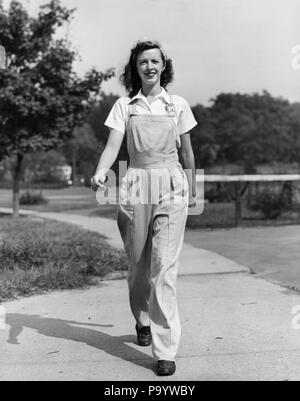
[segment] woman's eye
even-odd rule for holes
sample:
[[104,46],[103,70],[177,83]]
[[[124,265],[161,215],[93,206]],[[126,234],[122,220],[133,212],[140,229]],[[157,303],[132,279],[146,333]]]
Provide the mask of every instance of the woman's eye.
[[[151,62],[156,64],[160,62],[157,60],[152,60]],[[141,64],[145,64],[148,62],[145,60],[143,61],[141,61],[140,64],[143,65]]]

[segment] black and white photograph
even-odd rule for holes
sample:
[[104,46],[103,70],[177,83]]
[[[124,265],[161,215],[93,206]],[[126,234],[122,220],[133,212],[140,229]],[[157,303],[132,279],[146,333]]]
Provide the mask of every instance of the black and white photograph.
[[300,1],[295,0],[0,0],[0,382],[99,382],[98,395],[106,399],[198,398],[204,382],[300,381]]

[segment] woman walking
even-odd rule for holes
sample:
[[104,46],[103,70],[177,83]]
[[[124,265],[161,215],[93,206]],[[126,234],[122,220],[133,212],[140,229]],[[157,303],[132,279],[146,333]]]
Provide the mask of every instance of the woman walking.
[[[128,96],[122,97],[115,103],[105,123],[110,129],[110,135],[106,147],[101,156],[95,175],[91,181],[94,188],[104,185],[107,173],[117,158],[125,132],[130,160],[129,167],[120,187],[120,202],[118,212],[118,225],[129,261],[128,283],[131,310],[136,321],[137,340],[139,345],[148,347],[151,343],[154,357],[157,362],[157,375],[173,375],[176,369],[175,360],[180,340],[181,331],[176,298],[176,285],[179,255],[182,248],[188,208],[195,205],[196,187],[194,154],[191,145],[189,132],[197,123],[186,100],[179,96],[170,96],[165,89],[173,79],[173,69],[172,62],[158,42],[144,41],[138,43],[131,51],[130,59],[121,78],[128,92]],[[192,174],[185,174],[184,169],[189,170]]]

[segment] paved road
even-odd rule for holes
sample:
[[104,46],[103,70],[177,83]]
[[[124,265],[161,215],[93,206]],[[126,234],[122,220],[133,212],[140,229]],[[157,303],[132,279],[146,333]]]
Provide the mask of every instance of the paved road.
[[293,226],[241,228],[226,230],[187,230],[185,237],[185,241],[195,247],[216,252],[234,261],[239,264],[245,265],[259,276],[276,283],[285,285],[300,291],[300,225],[293,225]]

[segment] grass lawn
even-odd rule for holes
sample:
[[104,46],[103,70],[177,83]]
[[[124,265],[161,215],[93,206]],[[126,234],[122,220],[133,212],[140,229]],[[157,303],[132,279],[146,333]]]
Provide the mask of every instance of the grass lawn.
[[[69,187],[69,188],[49,190],[42,190],[43,197],[48,200],[48,204],[34,205],[21,205],[20,208],[27,210],[33,210],[43,212],[71,213],[89,216],[99,216],[109,218],[116,219],[117,205],[98,205],[96,198],[95,193],[88,188],[84,187]],[[12,208],[12,194],[11,190],[6,190],[0,189],[0,207]]]
[[10,217],[0,216],[0,302],[5,300],[50,290],[79,288],[86,285],[98,284],[100,279],[124,276],[127,269],[127,259],[124,252],[110,247],[102,236],[97,233],[90,232],[72,225],[34,218],[24,218],[14,219]]
[[[98,205],[95,194],[90,188],[82,187],[70,187],[62,189],[46,189],[42,190],[43,196],[48,200],[48,204],[38,205],[21,205],[22,209],[36,210],[42,212],[60,212],[78,214],[88,216],[96,216],[116,219],[118,205]],[[188,216],[187,227],[197,229],[235,227],[235,209],[234,202],[230,203],[206,203],[203,214],[196,216]],[[243,219],[241,223],[241,227],[266,226],[272,226],[296,224],[300,224],[300,211],[296,212],[286,212],[279,218],[275,220],[265,220],[260,213],[248,210],[244,206],[243,211]],[[2,190],[0,192],[0,207],[11,207],[11,190]]]
[[[84,187],[72,187],[68,188],[49,190],[41,190],[43,196],[49,203],[38,205],[21,205],[20,208],[25,209],[34,210],[43,212],[63,212],[68,210],[87,209],[92,209],[97,207],[98,205],[95,194],[89,189]],[[12,190],[6,190],[0,189],[0,207],[12,207]],[[24,190],[19,191],[21,194],[25,192]],[[39,192],[38,190],[34,190],[33,193]]]

